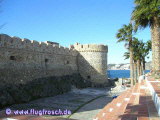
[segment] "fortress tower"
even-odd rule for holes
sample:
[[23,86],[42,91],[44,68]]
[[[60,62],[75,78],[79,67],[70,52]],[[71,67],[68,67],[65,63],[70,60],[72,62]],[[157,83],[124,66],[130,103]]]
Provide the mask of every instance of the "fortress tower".
[[53,96],[67,92],[71,90],[72,86],[79,88],[91,87],[101,87],[109,85],[107,80],[107,76],[106,72],[107,68],[107,55],[108,47],[103,45],[99,45],[89,44],[85,45],[77,44],[71,46],[71,48],[66,48],[61,46],[57,43],[49,41],[44,42],[40,42],[33,40],[25,39],[27,38],[12,37],[5,34],[0,34],[0,94],[1,92],[0,99],[0,107],[13,104],[26,102],[37,98]]
[[77,43],[71,47],[77,50],[79,54],[78,53],[77,60],[77,64],[79,73],[81,74],[83,78],[84,78],[92,83],[92,86],[107,86],[108,84],[108,80],[106,72],[107,70],[107,58],[108,46],[103,45],[91,44],[86,44],[82,45],[82,44]]

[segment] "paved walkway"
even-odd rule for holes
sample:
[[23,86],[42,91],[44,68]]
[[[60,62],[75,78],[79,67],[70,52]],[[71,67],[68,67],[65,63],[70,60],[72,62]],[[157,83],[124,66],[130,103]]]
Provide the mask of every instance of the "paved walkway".
[[98,112],[107,104],[110,102],[111,102],[112,98],[110,97],[105,96],[100,98],[99,98],[88,104],[87,104],[79,110],[74,114],[71,116],[71,118],[76,119],[82,118],[79,120],[93,120],[93,119]]
[[[75,89],[72,91],[68,93],[61,95],[60,95],[53,97],[44,98],[32,101],[28,103],[22,104],[13,105],[7,108],[11,109],[12,111],[15,110],[31,110],[29,109],[41,110],[45,109],[46,110],[54,110],[61,109],[62,111],[67,109],[67,110],[71,111],[71,113],[81,106],[83,106],[81,108],[77,110],[75,114],[71,115],[70,119],[73,120],[77,119],[82,120],[92,120],[95,115],[109,102],[112,100],[111,97],[107,96],[104,95],[107,95],[108,94],[109,88],[86,88],[88,89],[83,89],[81,90]],[[68,115],[66,116],[53,116],[49,115],[45,116],[46,115],[41,116],[25,115],[21,115],[15,116],[13,113],[9,115],[6,115],[5,112],[6,108],[2,111],[0,111],[0,119],[3,120],[9,120],[9,118],[13,118],[17,120],[44,120],[48,119],[53,120],[67,120]],[[100,96],[106,96],[97,99],[94,98],[96,98]],[[88,100],[89,101],[94,99],[96,99],[89,103],[88,103]],[[87,103],[89,104],[83,105],[86,103]]]
[[94,120],[160,120],[160,117],[159,117],[156,109],[152,99],[151,95],[147,86],[146,81],[142,80],[141,83],[135,83],[137,84],[124,92],[110,103],[103,108],[95,117]]

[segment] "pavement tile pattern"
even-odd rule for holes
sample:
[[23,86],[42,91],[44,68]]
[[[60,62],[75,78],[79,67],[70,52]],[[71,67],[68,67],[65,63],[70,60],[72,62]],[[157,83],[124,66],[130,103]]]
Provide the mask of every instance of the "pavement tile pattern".
[[[118,97],[114,99],[103,108],[93,119],[94,120],[160,120],[160,118],[159,118],[153,101],[149,91],[145,80],[143,80],[132,87],[119,95]],[[8,115],[5,114],[5,111],[0,111],[0,120],[83,120],[81,119],[71,119],[56,117],[35,116],[31,116],[21,115],[16,116],[12,114],[8,116]],[[159,84],[155,82],[151,82],[151,84],[157,93],[159,93],[158,96],[160,95],[160,86]],[[149,81],[154,81],[154,79],[153,78],[149,78]],[[83,119],[86,120],[88,119]]]
[[[112,100],[112,102],[105,106],[93,119],[94,120],[160,120],[160,119],[158,116],[157,111],[154,104],[152,100],[152,98],[147,88],[146,81],[144,80],[140,82],[142,83],[137,83],[137,84],[121,94],[116,98]],[[156,92],[160,93],[160,88],[157,83],[152,83],[153,86],[156,91]],[[150,80],[153,81],[153,78]]]

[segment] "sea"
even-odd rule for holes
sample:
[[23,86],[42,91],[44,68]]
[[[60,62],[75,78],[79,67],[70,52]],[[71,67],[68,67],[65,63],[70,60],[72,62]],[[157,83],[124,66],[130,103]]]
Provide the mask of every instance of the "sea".
[[[109,70],[107,71],[108,75],[108,78],[130,78],[130,70]],[[145,70],[145,74],[146,73],[150,72],[150,70]]]

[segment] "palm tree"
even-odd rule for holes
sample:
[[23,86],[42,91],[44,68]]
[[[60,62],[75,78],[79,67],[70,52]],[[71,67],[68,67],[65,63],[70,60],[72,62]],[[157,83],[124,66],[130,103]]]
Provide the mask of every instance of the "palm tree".
[[[133,49],[133,53],[134,59],[133,57],[134,65],[134,74],[135,76],[134,83],[137,81],[138,77],[138,76],[142,75],[142,71],[146,70],[145,69],[145,58],[149,53],[149,52],[151,49],[151,42],[150,40],[145,43],[143,41],[139,41],[137,38],[133,37],[132,44]],[[130,55],[129,52],[125,52],[124,55],[125,59],[129,59]]]
[[119,28],[117,35],[116,33],[116,38],[119,40],[116,42],[126,42],[127,45],[129,45],[130,59],[130,71],[131,85],[133,85],[134,77],[134,72],[133,74],[134,69],[133,62],[133,54],[132,43],[133,33],[133,29],[132,24],[128,24],[130,25],[123,25],[123,26],[120,30]]
[[[133,57],[134,64],[133,62],[134,69],[133,73],[134,75],[133,84],[135,84],[137,79],[137,65],[135,57]],[[124,53],[125,60],[130,58],[130,52],[128,51]],[[133,54],[134,54],[134,53],[133,52]]]
[[[134,83],[136,83],[138,79],[138,75],[139,77],[141,75],[140,71],[141,61],[141,55],[139,51],[140,51],[139,48],[140,50],[139,46],[139,42],[140,43],[138,39],[134,37],[133,36],[132,42],[133,54],[134,58],[133,56],[134,71],[134,75],[135,79],[134,78]],[[131,56],[129,56],[129,52],[125,52],[124,55],[125,59],[127,59]]]
[[132,13],[132,17],[131,19],[133,20],[136,31],[139,28],[147,28],[145,27],[149,26],[151,30],[152,49],[152,59],[153,71],[157,71],[160,72],[160,29],[160,19],[159,14],[160,16],[160,10],[158,8],[160,5],[160,1],[154,0],[135,0],[135,5],[136,5]]
[[138,80],[138,76],[140,76],[140,69],[141,63],[140,65],[141,61],[141,55],[139,51],[140,51],[139,48],[139,42],[138,38],[135,38],[134,36],[132,45],[133,47],[134,61],[135,68],[135,72],[136,80],[135,79],[136,83]]
[[132,43],[133,48],[134,52],[133,50],[134,58],[136,60],[138,67],[138,71],[139,75],[138,76],[142,75],[142,74],[145,70],[145,63],[146,63],[145,59],[147,55],[148,55],[150,50],[151,50],[151,41],[150,40],[145,43],[141,40],[140,42],[137,38],[134,38],[133,41],[133,45]]
[[145,58],[149,53],[150,50],[151,52],[151,40],[147,41],[146,43],[143,43],[141,40],[140,46],[141,44],[140,48],[142,49],[140,49],[142,60],[142,70],[144,73],[145,69],[145,62],[146,64]]

